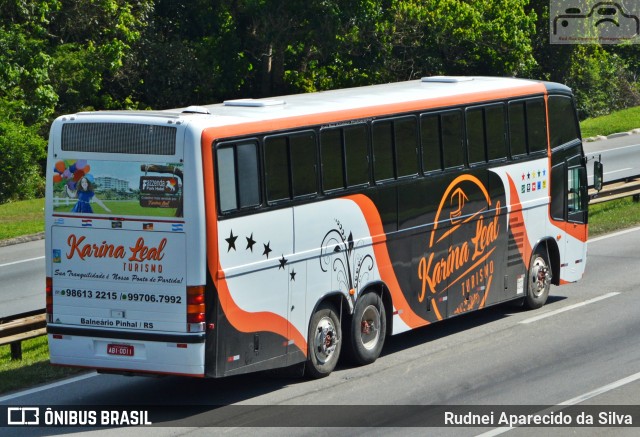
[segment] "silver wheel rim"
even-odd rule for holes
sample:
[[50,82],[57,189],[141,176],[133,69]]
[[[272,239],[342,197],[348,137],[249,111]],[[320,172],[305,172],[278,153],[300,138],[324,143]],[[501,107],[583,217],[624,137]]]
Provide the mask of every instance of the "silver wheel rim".
[[531,267],[530,274],[530,290],[533,296],[537,298],[544,294],[550,283],[551,279],[551,274],[545,260],[541,257],[537,256],[535,259]]
[[319,364],[324,364],[332,358],[339,340],[336,328],[331,317],[323,317],[318,323],[315,331],[314,340],[314,354]]
[[364,311],[360,323],[360,340],[363,347],[368,350],[374,349],[378,343],[380,334],[380,313],[374,305],[369,305]]

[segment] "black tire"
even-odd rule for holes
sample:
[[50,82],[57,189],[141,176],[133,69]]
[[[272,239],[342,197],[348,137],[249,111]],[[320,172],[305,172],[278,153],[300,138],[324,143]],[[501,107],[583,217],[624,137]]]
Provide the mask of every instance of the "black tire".
[[325,302],[320,305],[310,320],[308,338],[308,355],[306,365],[306,374],[311,377],[316,379],[328,376],[334,369],[338,361],[342,345],[342,335],[340,321],[334,306]]
[[538,248],[532,255],[530,262],[530,266],[527,275],[527,284],[526,295],[524,301],[524,307],[527,309],[537,309],[541,307],[546,303],[549,293],[552,276],[550,264],[546,252],[542,249]]
[[369,364],[375,361],[379,356],[383,348],[386,335],[386,316],[384,304],[381,298],[374,291],[363,295],[357,301],[350,325],[348,346],[350,359],[356,364],[361,365]]

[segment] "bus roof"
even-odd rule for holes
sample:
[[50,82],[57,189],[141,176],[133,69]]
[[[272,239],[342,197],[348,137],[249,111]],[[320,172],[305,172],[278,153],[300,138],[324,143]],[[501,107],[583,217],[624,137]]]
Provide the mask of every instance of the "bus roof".
[[[238,118],[244,121],[276,119],[334,113],[353,112],[358,113],[362,116],[403,112],[398,106],[406,106],[406,112],[422,109],[451,106],[467,103],[495,100],[511,97],[544,93],[547,88],[543,82],[521,79],[485,77],[446,77],[442,76],[410,81],[276,97],[261,99],[245,99],[226,101],[222,103],[202,106],[201,108],[208,111],[212,116]],[[168,110],[168,112],[181,112],[188,108]]]
[[493,77],[455,76],[433,76],[417,80],[334,90],[259,99],[238,99],[215,104],[171,109],[160,111],[103,111],[75,114],[79,116],[101,115],[138,116],[174,118],[197,118],[201,126],[214,128],[226,126],[244,125],[244,129],[232,129],[239,134],[246,129],[265,127],[263,123],[268,123],[271,130],[296,126],[319,125],[397,114],[498,100],[543,94],[549,90],[571,92],[565,85],[524,79]]

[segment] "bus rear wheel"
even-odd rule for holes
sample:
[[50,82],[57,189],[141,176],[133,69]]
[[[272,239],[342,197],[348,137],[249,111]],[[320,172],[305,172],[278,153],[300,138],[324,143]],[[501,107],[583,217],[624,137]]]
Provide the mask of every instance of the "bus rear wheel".
[[309,327],[308,344],[308,357],[306,365],[306,373],[313,378],[321,378],[329,375],[334,369],[336,365],[340,354],[342,343],[342,336],[340,320],[333,305],[326,303],[322,303],[318,308],[311,319]]
[[549,293],[552,276],[550,264],[547,255],[540,249],[536,249],[531,258],[529,270],[527,276],[527,294],[524,303],[525,307],[529,309],[537,309],[541,307],[546,303]]
[[357,301],[351,323],[349,335],[349,356],[356,364],[363,365],[372,363],[378,358],[382,350],[384,344],[386,333],[386,319],[385,308],[381,298],[376,293],[372,292],[364,295]]

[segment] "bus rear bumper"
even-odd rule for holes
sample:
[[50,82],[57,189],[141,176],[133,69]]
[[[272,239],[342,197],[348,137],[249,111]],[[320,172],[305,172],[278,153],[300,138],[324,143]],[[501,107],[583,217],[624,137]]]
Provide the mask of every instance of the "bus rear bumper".
[[[205,373],[204,368],[205,346],[204,339],[200,342],[156,341],[145,339],[99,337],[86,335],[51,333],[51,328],[48,337],[51,363],[55,365],[75,366],[101,370],[121,372],[182,375],[197,377],[204,377]],[[165,339],[170,340],[171,336]]]

